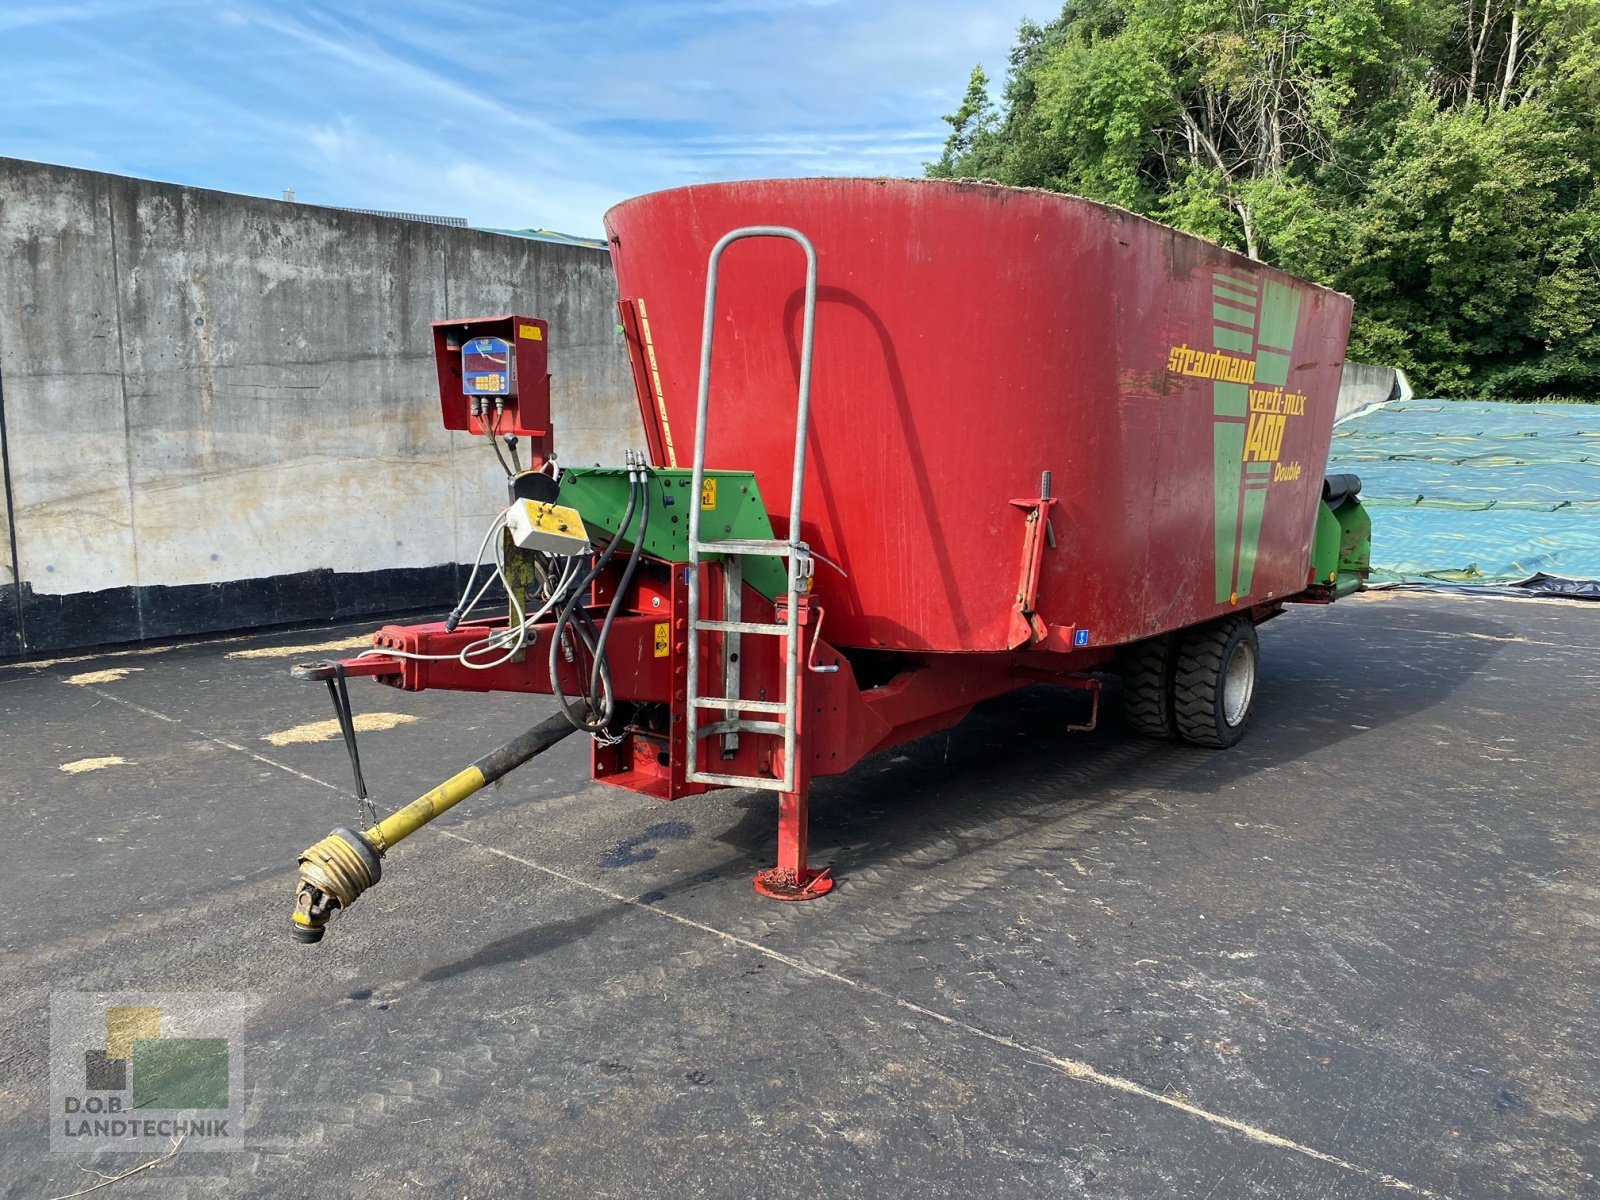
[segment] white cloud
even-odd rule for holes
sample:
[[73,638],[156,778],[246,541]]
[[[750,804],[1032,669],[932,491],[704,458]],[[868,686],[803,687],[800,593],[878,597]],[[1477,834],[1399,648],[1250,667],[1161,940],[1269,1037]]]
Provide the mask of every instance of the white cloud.
[[[460,215],[489,226],[540,226],[597,234],[603,209],[628,195],[703,179],[793,174],[914,174],[939,151],[946,129],[938,117],[956,106],[975,60],[999,77],[1017,22],[1032,6],[1013,0],[979,9],[959,0],[551,0],[534,8],[518,0],[485,0],[466,10],[455,0],[351,0],[334,7],[279,0],[83,0],[0,11],[0,61],[12,86],[0,151],[267,195],[292,185],[306,201]],[[40,150],[70,127],[59,155]]]

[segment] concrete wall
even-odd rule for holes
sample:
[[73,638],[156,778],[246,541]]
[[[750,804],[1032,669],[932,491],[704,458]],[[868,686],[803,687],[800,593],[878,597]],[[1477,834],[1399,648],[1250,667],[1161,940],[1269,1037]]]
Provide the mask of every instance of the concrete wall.
[[485,442],[442,430],[427,326],[434,318],[517,311],[549,319],[557,446],[564,462],[620,462],[625,447],[642,445],[622,338],[616,331],[614,276],[604,251],[235,196],[0,158],[0,409],[8,467],[4,516],[16,547],[0,549],[0,655],[450,603],[460,562],[470,559],[504,492],[501,472]]
[[1336,424],[1394,399],[1411,398],[1411,387],[1403,371],[1393,367],[1347,362],[1343,370],[1335,417]]

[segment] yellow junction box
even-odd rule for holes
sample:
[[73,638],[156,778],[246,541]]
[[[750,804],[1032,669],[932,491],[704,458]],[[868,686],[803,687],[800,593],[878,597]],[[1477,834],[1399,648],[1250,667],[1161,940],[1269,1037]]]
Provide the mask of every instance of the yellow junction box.
[[517,499],[507,511],[507,526],[515,543],[519,548],[566,556],[588,553],[592,546],[582,518],[576,510],[556,503]]

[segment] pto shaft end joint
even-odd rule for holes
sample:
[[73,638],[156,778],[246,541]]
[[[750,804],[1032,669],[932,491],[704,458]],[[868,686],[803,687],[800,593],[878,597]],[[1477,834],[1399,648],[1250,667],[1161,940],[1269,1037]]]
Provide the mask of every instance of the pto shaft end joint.
[[291,931],[297,942],[314,943],[322,939],[326,925],[340,910],[347,909],[356,899],[381,878],[380,852],[364,835],[341,826],[301,854]]

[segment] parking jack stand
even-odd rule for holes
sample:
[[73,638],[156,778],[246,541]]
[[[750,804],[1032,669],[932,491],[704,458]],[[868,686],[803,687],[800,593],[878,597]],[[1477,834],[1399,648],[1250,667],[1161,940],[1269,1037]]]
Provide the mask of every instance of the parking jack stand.
[[808,789],[795,792],[780,793],[777,866],[760,872],[754,878],[753,885],[756,891],[773,899],[795,901],[819,898],[832,890],[834,883],[830,868],[814,869],[808,865]]

